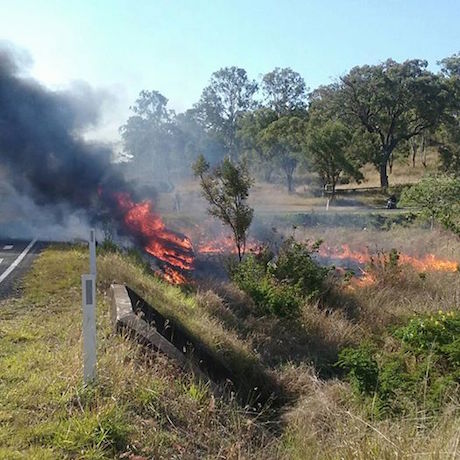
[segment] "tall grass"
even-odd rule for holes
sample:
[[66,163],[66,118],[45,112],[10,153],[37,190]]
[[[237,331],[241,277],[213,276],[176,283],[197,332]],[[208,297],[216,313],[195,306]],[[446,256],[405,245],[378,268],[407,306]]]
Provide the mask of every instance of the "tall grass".
[[[305,303],[296,318],[278,318],[260,313],[243,293],[228,283],[204,283],[188,291],[168,285],[152,276],[132,259],[116,253],[98,253],[98,381],[87,388],[82,383],[80,274],[87,270],[87,253],[79,248],[55,247],[43,252],[24,281],[24,296],[20,299],[3,301],[0,310],[0,459],[118,458],[139,455],[147,458],[272,459],[347,459],[392,458],[453,459],[459,456],[460,431],[458,395],[451,394],[440,415],[428,417],[420,407],[399,417],[378,419],[357,399],[335,363],[340,349],[377,336],[384,338],[390,328],[417,313],[460,308],[459,274],[429,274],[423,279],[409,269],[404,271],[403,281],[385,279],[385,283],[349,292],[330,305]],[[265,406],[255,411],[227,392],[222,398],[212,393],[206,383],[197,381],[176,366],[160,353],[147,350],[127,337],[114,334],[111,330],[107,292],[111,282],[126,283],[162,312],[178,321],[193,335],[200,338],[221,359],[251,385],[266,378],[282,393],[283,407],[275,413]],[[441,235],[430,248],[440,255],[459,252],[450,239]],[[413,232],[413,243],[423,242],[423,235]],[[402,233],[399,240],[403,243],[407,235]],[[382,237],[390,242],[392,234]]]

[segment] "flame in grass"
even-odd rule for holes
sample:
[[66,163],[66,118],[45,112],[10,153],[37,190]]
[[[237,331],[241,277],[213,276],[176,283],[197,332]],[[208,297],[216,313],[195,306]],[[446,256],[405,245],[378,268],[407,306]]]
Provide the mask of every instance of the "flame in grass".
[[322,257],[333,259],[341,260],[345,260],[352,261],[359,264],[365,264],[370,262],[371,258],[367,250],[365,251],[355,251],[351,250],[347,244],[343,244],[340,248],[335,248],[325,245],[321,245],[317,253]]
[[[233,240],[230,236],[226,237],[222,236],[209,241],[204,241],[202,240],[197,244],[196,249],[198,253],[206,255],[225,254],[237,254],[237,249],[235,244]],[[259,251],[262,243],[255,241],[248,241],[246,245],[246,253]]]
[[416,270],[420,272],[435,271],[454,272],[458,270],[459,265],[457,262],[445,259],[441,259],[437,258],[432,254],[428,254],[420,258],[418,258],[405,254],[401,253],[399,256],[399,261],[403,264],[412,265]]
[[361,276],[357,277],[353,277],[351,283],[349,287],[352,289],[355,287],[357,287],[361,288],[374,285],[377,281],[377,278],[371,273],[367,271],[363,270],[361,270]]
[[[398,262],[402,265],[409,265],[419,272],[433,272],[437,271],[446,272],[454,272],[459,270],[459,264],[455,261],[439,258],[433,254],[429,254],[419,257],[412,256],[404,253],[398,252],[399,257]],[[363,251],[352,250],[347,244],[343,244],[340,248],[332,248],[328,246],[323,246],[319,248],[319,256],[335,260],[340,260],[352,262],[356,264],[364,266],[372,262],[372,256],[367,249]],[[351,288],[358,287],[365,287],[375,284],[377,280],[374,274],[362,267],[358,267],[361,273],[356,277],[352,278]]]
[[193,270],[194,254],[192,244],[189,238],[185,236],[168,229],[165,225],[160,216],[153,211],[151,202],[147,200],[138,203],[134,202],[128,193],[117,193],[115,196],[119,209],[122,213],[124,222],[129,232],[143,243],[145,251],[164,263],[163,272],[163,277],[167,280],[175,284],[180,284],[186,281],[185,276],[180,272]]
[[163,267],[163,272],[158,272],[158,274],[164,278],[167,281],[172,284],[183,284],[187,282],[185,276],[178,271],[173,269],[168,266]]

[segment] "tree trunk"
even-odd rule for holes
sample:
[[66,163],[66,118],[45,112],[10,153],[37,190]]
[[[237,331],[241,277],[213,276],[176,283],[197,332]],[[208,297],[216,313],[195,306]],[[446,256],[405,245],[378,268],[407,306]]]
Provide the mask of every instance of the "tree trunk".
[[273,168],[269,166],[266,166],[265,168],[264,175],[264,179],[267,183],[271,183],[271,178],[273,170]]
[[382,188],[387,188],[389,184],[388,180],[387,169],[387,157],[386,157],[381,161],[380,168],[380,184]]
[[238,256],[239,262],[241,262],[243,257],[243,255],[241,245],[238,241],[237,246]]
[[290,172],[286,172],[287,185],[288,189],[288,193],[293,193],[293,174]]

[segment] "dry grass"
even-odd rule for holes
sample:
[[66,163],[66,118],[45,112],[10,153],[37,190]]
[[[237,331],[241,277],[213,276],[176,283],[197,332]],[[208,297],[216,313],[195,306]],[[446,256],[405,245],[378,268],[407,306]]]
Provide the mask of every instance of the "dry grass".
[[[249,201],[258,215],[287,214],[306,212],[325,208],[327,199],[318,195],[319,187],[316,175],[299,169],[296,179],[295,193],[289,194],[282,176],[278,177],[275,183],[268,183],[257,181],[251,190]],[[181,181],[172,193],[159,194],[156,201],[156,205],[161,214],[168,219],[186,215],[192,218],[205,215],[206,203],[201,195],[198,181],[191,179]],[[433,149],[428,149],[425,168],[418,157],[413,168],[411,158],[397,158],[394,163],[393,171],[389,176],[390,186],[411,184],[420,180],[423,176],[436,172],[439,165],[439,154]],[[336,212],[353,211],[355,205],[385,207],[386,195],[377,191],[372,194],[365,194],[345,195],[332,204]],[[353,183],[338,186],[343,189],[356,188],[380,187],[380,181],[377,169],[372,164],[367,164],[361,169],[366,179],[360,184]],[[175,196],[177,192],[181,196],[182,209],[180,215],[174,211]],[[339,207],[340,199],[343,203]]]
[[276,383],[260,364],[258,358],[253,352],[250,343],[241,340],[236,329],[227,326],[222,318],[212,314],[214,308],[210,302],[200,302],[200,297],[182,292],[178,287],[168,285],[156,278],[144,272],[141,266],[134,264],[127,258],[117,253],[108,253],[100,256],[98,260],[99,274],[101,281],[99,286],[106,291],[112,282],[127,284],[152,305],[167,317],[174,320],[205,346],[228,367],[232,369],[235,378],[234,383],[244,399],[250,398],[255,386],[264,394],[264,400],[273,392],[277,392]]
[[312,379],[310,394],[301,399],[295,408],[284,417],[287,425],[283,438],[284,450],[284,458],[295,459],[361,459],[457,459],[460,449],[460,418],[458,414],[458,402],[450,404],[435,422],[421,416],[408,418],[379,421],[369,419],[354,405],[349,396],[350,391],[345,384],[338,381],[323,382]]
[[[412,160],[410,157],[406,158],[396,158],[394,164],[392,172],[388,171],[390,186],[409,184],[417,182],[425,175],[434,173],[438,170],[440,158],[436,149],[428,148],[426,154],[426,168],[423,164],[420,157],[416,158],[415,166],[412,165]],[[380,180],[379,173],[373,164],[366,164],[361,170],[366,179],[360,184],[350,184],[342,188],[380,187]]]
[[[25,281],[23,298],[4,302],[0,309],[0,399],[0,459],[111,458],[134,454],[149,458],[280,459],[457,458],[460,440],[458,402],[454,397],[439,418],[427,419],[416,413],[388,420],[372,420],[354,397],[349,386],[336,376],[333,365],[341,348],[376,334],[384,334],[388,325],[400,322],[413,312],[459,309],[460,289],[458,273],[429,276],[424,280],[409,271],[405,282],[357,290],[339,298],[342,302],[330,306],[306,304],[297,319],[262,317],[243,293],[230,284],[208,283],[188,292],[167,285],[147,273],[129,258],[116,253],[98,254],[98,383],[84,388],[81,381],[80,275],[88,266],[86,251],[67,247],[56,247],[47,250],[40,256]],[[261,414],[243,407],[233,398],[213,396],[205,384],[195,381],[160,354],[148,352],[127,338],[113,334],[110,326],[106,293],[110,282],[126,282],[161,311],[184,325],[192,334],[201,338],[213,352],[251,383],[262,376],[273,379],[284,393],[285,403],[280,415],[263,408]],[[426,242],[437,255],[458,257],[460,250],[450,236],[410,229],[384,233],[362,232],[369,237],[380,237],[383,243],[397,242],[406,247]],[[351,235],[337,229],[323,236],[345,242]],[[365,239],[359,233],[355,244],[362,244]]]
[[[118,458],[124,452],[127,458],[133,453],[151,458],[258,458],[270,440],[268,432],[234,402],[215,399],[205,384],[196,383],[161,355],[148,353],[129,339],[115,335],[111,331],[105,290],[98,291],[98,383],[89,387],[82,386],[81,353],[80,275],[87,267],[86,251],[62,249],[48,249],[43,253],[26,279],[23,299],[4,302],[1,307],[0,397],[2,401],[0,413],[0,459]],[[172,295],[165,286],[165,297]],[[102,276],[101,286],[108,285]]]

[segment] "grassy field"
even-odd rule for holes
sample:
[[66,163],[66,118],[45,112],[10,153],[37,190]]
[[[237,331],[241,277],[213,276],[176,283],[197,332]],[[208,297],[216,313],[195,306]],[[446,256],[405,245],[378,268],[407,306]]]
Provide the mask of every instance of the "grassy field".
[[[420,158],[416,158],[415,167],[410,158],[397,158],[394,163],[393,172],[389,174],[390,189],[387,193],[376,190],[369,192],[359,190],[369,188],[378,188],[380,184],[378,172],[374,166],[370,164],[365,165],[362,169],[365,180],[359,184],[354,182],[337,186],[341,190],[357,189],[356,193],[339,194],[336,200],[330,203],[330,209],[334,212],[354,212],[358,209],[384,208],[389,194],[394,193],[398,195],[402,186],[415,183],[420,180],[423,176],[436,173],[439,165],[439,156],[436,151],[428,149],[426,160],[426,168],[422,163]],[[273,183],[268,183],[257,180],[250,192],[249,202],[258,215],[282,214],[289,214],[316,211],[325,211],[328,197],[323,197],[315,174],[299,168],[295,180],[295,193],[288,194],[283,175],[276,176]],[[175,198],[176,192],[180,197],[182,212],[194,216],[203,215],[205,211],[205,203],[201,196],[199,182],[193,179],[179,181],[173,193],[161,193],[156,200],[156,206],[163,216],[174,215]]]
[[[25,280],[22,298],[4,301],[0,307],[0,458],[11,459],[111,458],[264,459],[358,459],[381,458],[455,459],[459,454],[460,430],[458,387],[444,390],[444,402],[436,415],[428,412],[423,401],[409,407],[402,415],[380,416],[372,411],[373,403],[357,396],[349,380],[336,366],[340,351],[349,346],[357,346],[365,340],[374,341],[389,352],[396,347],[391,331],[418,315],[450,314],[460,308],[460,273],[430,273],[422,277],[410,267],[405,267],[395,276],[382,276],[377,284],[353,290],[338,286],[328,305],[306,302],[296,318],[282,318],[261,314],[246,295],[229,282],[208,281],[184,290],[167,285],[153,276],[134,257],[114,252],[98,253],[98,382],[90,387],[82,386],[80,276],[88,267],[87,251],[80,247],[57,246],[44,251]],[[215,356],[231,368],[235,376],[235,387],[227,387],[221,396],[213,395],[208,386],[182,371],[160,354],[146,350],[126,337],[113,334],[110,325],[107,292],[113,281],[127,284],[205,343]],[[356,235],[355,245],[379,238],[384,247],[424,245],[439,256],[460,258],[458,239],[435,230],[393,228],[386,232],[369,231]],[[273,392],[273,402],[260,405],[250,397],[250,388]],[[350,243],[351,233],[343,228],[322,235],[329,240]],[[299,238],[316,236],[309,230],[297,230]]]

